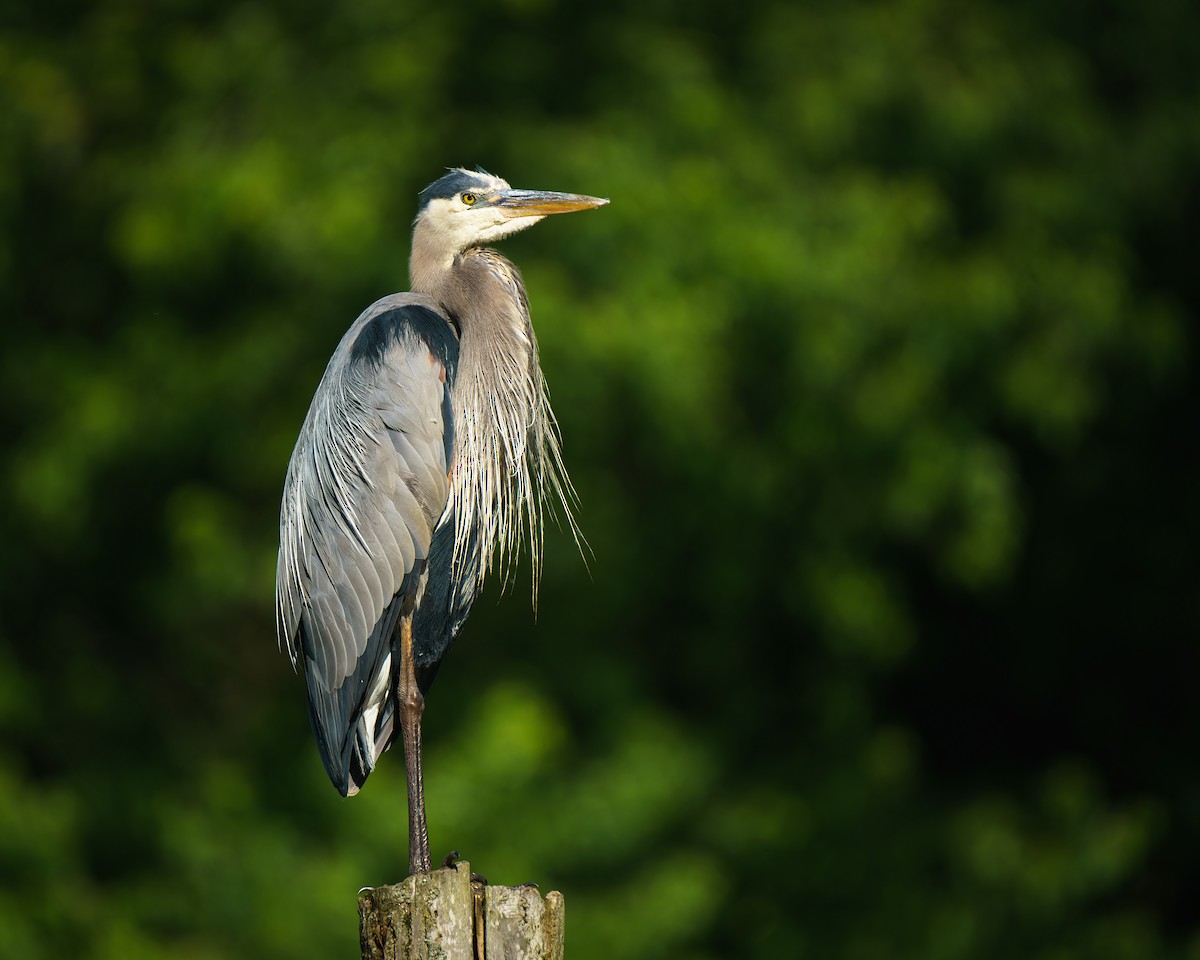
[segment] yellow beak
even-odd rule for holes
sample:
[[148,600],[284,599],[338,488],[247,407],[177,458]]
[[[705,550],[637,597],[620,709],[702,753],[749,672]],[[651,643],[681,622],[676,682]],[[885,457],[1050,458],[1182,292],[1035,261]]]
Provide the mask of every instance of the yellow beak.
[[593,209],[609,204],[609,199],[566,193],[509,189],[504,191],[489,199],[493,205],[503,211],[505,215],[512,218],[549,215]]

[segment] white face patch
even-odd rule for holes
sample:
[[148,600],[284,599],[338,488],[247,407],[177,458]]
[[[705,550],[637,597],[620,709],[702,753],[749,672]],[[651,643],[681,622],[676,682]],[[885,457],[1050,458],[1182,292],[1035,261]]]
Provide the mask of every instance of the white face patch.
[[510,217],[503,209],[488,204],[486,198],[510,187],[507,182],[499,178],[489,178],[476,190],[470,191],[478,200],[473,204],[464,203],[462,192],[452,198],[437,198],[428,202],[420,215],[419,220],[439,249],[451,251],[453,257],[467,248],[500,240],[523,230],[542,220],[544,216]]
[[483,206],[469,207],[458,198],[450,199],[439,199],[429,201],[421,217],[424,225],[431,235],[430,239],[437,249],[445,251],[453,257],[468,247],[486,241],[493,232],[501,228],[507,222],[501,212],[495,208]]

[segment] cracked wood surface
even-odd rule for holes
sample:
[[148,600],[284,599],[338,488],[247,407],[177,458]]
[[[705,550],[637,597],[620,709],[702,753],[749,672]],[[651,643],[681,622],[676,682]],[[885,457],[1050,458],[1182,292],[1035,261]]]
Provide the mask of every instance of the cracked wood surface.
[[363,888],[359,893],[360,939],[363,960],[563,960],[565,905],[561,892],[551,891],[544,899],[536,888],[495,886],[472,880],[470,864],[462,860],[454,866],[407,878],[396,885]]

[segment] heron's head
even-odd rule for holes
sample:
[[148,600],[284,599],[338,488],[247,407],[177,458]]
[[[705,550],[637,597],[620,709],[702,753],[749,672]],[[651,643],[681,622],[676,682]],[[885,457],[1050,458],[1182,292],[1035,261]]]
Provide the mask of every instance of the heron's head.
[[458,167],[421,191],[419,209],[414,225],[423,235],[422,242],[436,244],[442,252],[452,257],[468,248],[496,241],[527,228],[549,215],[591,209],[607,204],[609,200],[575,194],[513,189],[505,180],[482,171],[472,172]]

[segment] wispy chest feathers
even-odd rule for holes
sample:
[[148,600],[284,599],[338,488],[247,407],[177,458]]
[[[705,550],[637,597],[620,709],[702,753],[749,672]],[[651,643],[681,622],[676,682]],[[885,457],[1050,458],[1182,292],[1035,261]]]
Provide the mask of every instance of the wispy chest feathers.
[[460,327],[459,365],[453,391],[455,448],[449,508],[453,510],[455,526],[455,565],[475,564],[480,579],[497,564],[502,577],[510,570],[526,535],[531,547],[535,597],[543,542],[543,510],[547,502],[560,505],[573,532],[576,528],[571,511],[574,493],[562,462],[558,430],[541,370],[524,288],[517,268],[493,250],[470,248],[456,258],[453,270],[442,274],[435,294]]

